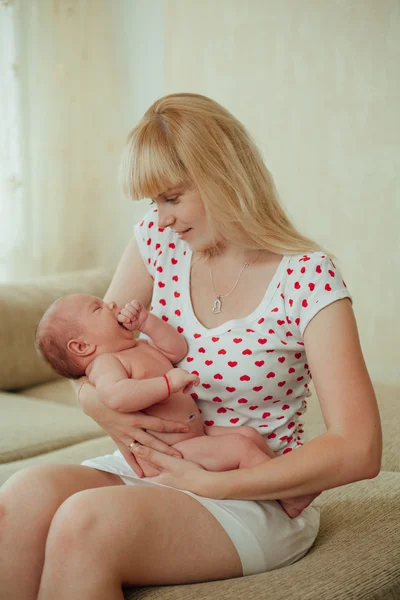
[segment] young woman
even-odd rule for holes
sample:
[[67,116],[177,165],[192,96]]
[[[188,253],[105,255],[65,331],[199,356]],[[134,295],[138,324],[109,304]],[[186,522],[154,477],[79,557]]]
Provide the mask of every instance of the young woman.
[[[152,198],[153,206],[135,229],[135,235],[125,250],[105,298],[117,302],[123,317],[123,306],[134,297],[185,336],[190,350],[177,365],[199,375],[200,384],[193,393],[209,435],[218,435],[218,427],[248,425],[263,435],[277,457],[253,468],[214,473],[171,453],[167,434],[181,430],[183,425],[137,413],[124,415],[100,403],[91,384],[82,385],[79,396],[84,410],[113,438],[119,449],[114,454],[86,461],[82,466],[35,466],[17,474],[6,483],[1,493],[0,518],[1,543],[0,578],[7,598],[65,598],[107,600],[122,598],[122,586],[181,584],[237,577],[278,568],[302,558],[319,532],[319,506],[313,501],[297,518],[289,518],[276,499],[310,495],[379,474],[381,456],[381,430],[376,400],[361,350],[351,297],[330,253],[295,230],[280,205],[273,182],[256,146],[241,123],[215,101],[197,94],[172,94],[154,102],[129,137],[122,171],[124,187],[132,198]],[[311,374],[328,431],[303,445],[303,420]],[[134,456],[139,454],[159,469],[160,475],[146,479]]]

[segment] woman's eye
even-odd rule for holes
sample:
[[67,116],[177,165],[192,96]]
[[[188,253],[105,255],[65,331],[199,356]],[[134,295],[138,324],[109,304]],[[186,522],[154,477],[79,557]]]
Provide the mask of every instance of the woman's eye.
[[179,196],[178,196],[174,198],[166,198],[166,202],[173,202],[177,200],[178,200]]

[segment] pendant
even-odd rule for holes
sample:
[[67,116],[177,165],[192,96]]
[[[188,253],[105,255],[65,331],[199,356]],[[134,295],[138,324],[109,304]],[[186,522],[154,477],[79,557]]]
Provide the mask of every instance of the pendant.
[[217,296],[216,301],[215,299],[212,311],[215,314],[217,314],[221,312],[221,308],[222,304],[221,301],[220,296]]

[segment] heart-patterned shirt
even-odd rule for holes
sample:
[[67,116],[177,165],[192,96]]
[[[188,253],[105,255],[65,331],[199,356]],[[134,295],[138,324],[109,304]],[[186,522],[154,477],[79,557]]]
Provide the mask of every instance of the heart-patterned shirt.
[[158,228],[157,209],[151,209],[140,223],[135,225],[134,232],[141,254],[154,281],[151,312],[175,327],[185,338],[188,344],[188,354],[176,365],[199,375],[200,384],[192,395],[201,411],[204,424],[210,426],[251,426],[265,436],[268,444],[277,455],[293,450],[302,444],[303,420],[308,398],[311,394],[308,388],[311,376],[304,347],[303,334],[308,323],[320,310],[335,301],[347,297],[353,302],[339,271],[331,259],[321,252],[283,256],[259,306],[247,317],[230,321],[212,329],[205,328],[197,319],[193,310],[190,295],[190,278],[191,250],[171,229]]

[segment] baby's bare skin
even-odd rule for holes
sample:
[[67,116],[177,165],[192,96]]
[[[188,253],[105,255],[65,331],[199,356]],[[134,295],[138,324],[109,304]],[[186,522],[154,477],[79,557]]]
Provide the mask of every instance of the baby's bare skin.
[[[151,434],[179,451],[185,459],[196,462],[209,471],[222,471],[253,467],[270,458],[274,459],[275,455],[263,438],[254,428],[244,426],[232,427],[203,427],[200,411],[189,393],[178,392],[171,395],[166,401],[155,404],[142,410],[145,414],[184,423],[191,429],[188,433],[162,433],[148,430]],[[134,379],[142,379],[161,376],[174,367],[169,360],[159,351],[148,344],[147,340],[137,340],[135,347],[119,352],[118,357],[125,367],[127,372],[131,372]],[[316,496],[300,497],[279,502],[290,517],[296,517]],[[160,472],[146,461],[137,456],[135,456],[146,477],[156,476]]]

